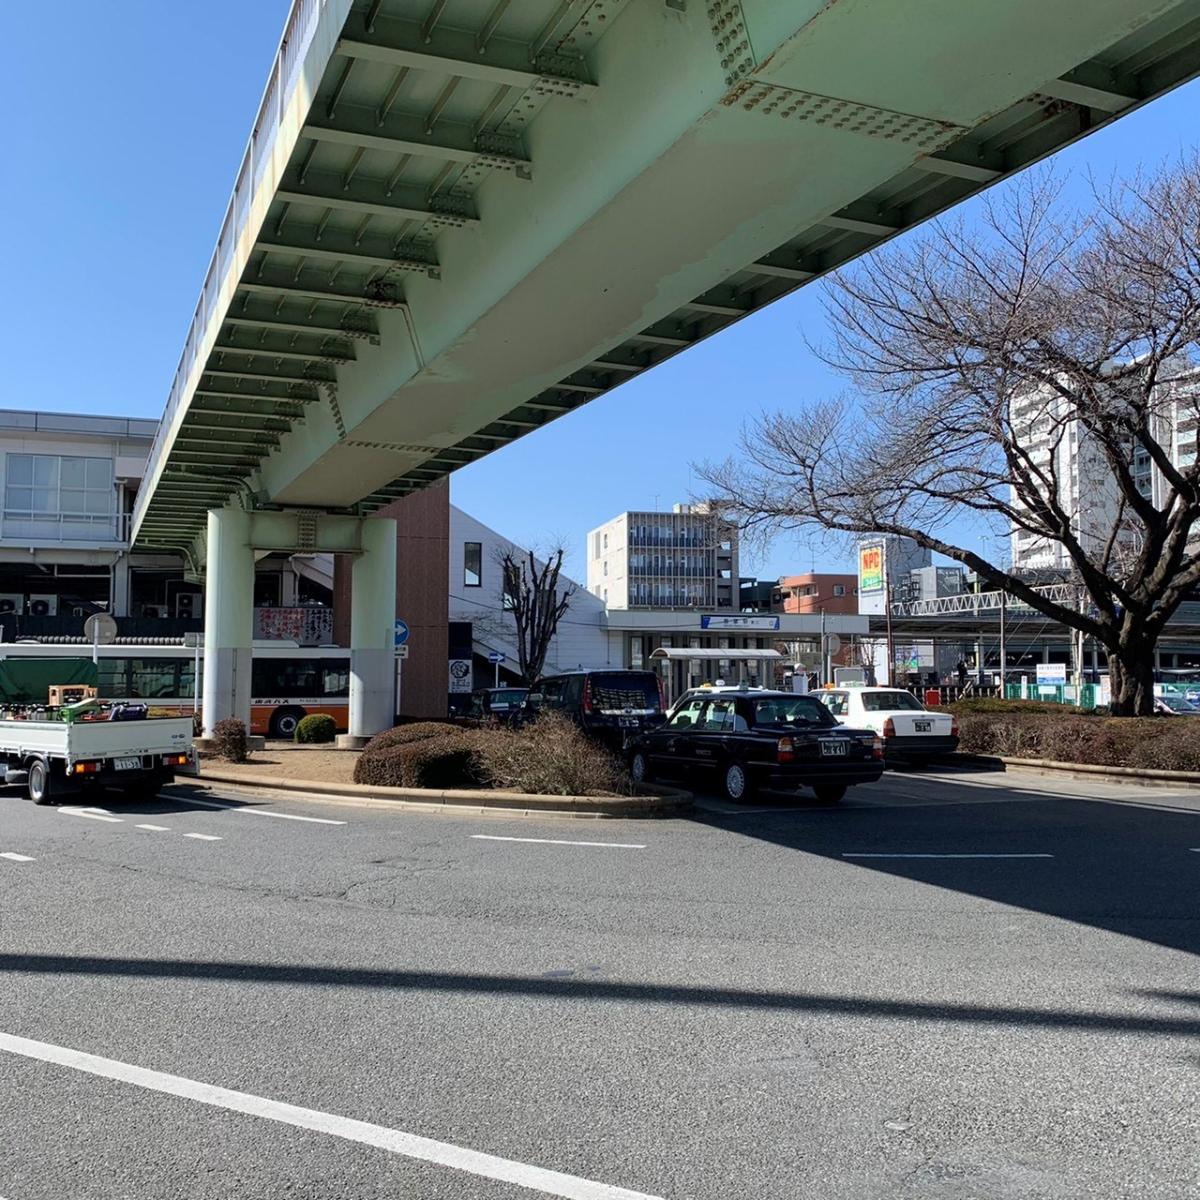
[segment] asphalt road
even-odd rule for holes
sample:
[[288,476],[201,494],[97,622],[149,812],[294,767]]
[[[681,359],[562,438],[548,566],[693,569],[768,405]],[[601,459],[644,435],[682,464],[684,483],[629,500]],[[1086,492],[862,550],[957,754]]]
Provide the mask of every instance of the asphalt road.
[[175,797],[133,809],[113,797],[102,812],[43,808],[0,794],[0,1196],[12,1200],[376,1200],[553,1195],[595,1200],[1123,1198],[1200,1197],[1200,795],[1038,778],[899,774],[857,791],[839,808],[777,803],[739,809],[713,801],[688,820],[637,822],[402,813],[386,806],[198,792],[213,808]]

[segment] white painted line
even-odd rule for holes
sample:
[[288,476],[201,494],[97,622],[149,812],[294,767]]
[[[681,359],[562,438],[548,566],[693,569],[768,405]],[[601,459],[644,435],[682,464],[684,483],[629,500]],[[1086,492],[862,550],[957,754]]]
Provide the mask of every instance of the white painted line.
[[476,840],[486,840],[512,842],[593,847],[642,849],[646,848],[646,844],[631,844],[585,841],[500,836],[496,835],[469,835]]
[[114,1080],[207,1105],[346,1139],[418,1160],[434,1163],[477,1176],[514,1184],[567,1200],[658,1200],[662,1198],[553,1171],[390,1128],[240,1092],[42,1042],[0,1032],[0,1051]]
[[343,821],[270,811],[251,807],[218,803],[186,797],[180,799],[182,803],[192,804],[212,809],[224,810],[273,818],[340,826],[348,824]]
[[198,840],[212,841],[223,840],[219,836],[193,832],[183,834],[183,837]]
[[112,823],[123,823],[123,819],[98,811],[70,806],[64,806],[57,809],[59,813]]
[[36,860],[32,857],[13,852],[4,852],[0,854],[0,858],[16,862],[31,862]]
[[843,858],[893,859],[1051,859],[1055,855],[1047,853],[842,853]]
[[166,827],[154,824],[137,824],[135,828],[151,831],[169,831],[170,827]]

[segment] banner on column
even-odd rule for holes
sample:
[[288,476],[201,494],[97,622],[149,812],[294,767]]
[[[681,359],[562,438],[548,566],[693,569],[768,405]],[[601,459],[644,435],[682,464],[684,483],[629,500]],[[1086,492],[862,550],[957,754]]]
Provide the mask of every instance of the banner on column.
[[449,693],[470,693],[472,689],[472,661],[468,659],[458,659],[449,661]]

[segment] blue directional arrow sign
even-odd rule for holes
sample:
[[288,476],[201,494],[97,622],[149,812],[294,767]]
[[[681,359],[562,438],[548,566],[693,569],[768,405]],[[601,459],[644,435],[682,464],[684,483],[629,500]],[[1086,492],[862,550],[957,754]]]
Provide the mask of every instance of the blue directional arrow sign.
[[491,651],[488,655],[488,662],[492,664],[499,664],[506,661],[506,657],[503,653],[496,651]]
[[396,619],[394,627],[394,646],[397,648],[404,646],[408,641],[409,637],[409,627],[405,621],[400,619]]

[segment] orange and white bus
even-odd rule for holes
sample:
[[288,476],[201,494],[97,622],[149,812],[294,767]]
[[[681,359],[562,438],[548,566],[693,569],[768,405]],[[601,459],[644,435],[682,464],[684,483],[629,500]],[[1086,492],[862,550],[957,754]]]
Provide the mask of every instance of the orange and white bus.
[[[300,647],[294,643],[258,643],[253,647],[250,733],[290,739],[303,716],[320,712],[333,717],[339,731],[344,732],[348,724],[350,663],[349,650],[335,647]],[[143,703],[184,713],[199,712],[202,693],[203,651],[178,645],[116,644],[98,647],[97,688],[101,701]],[[91,661],[92,647],[78,644],[52,644],[24,641],[0,644],[0,657],[55,658]],[[202,677],[197,678],[197,663]]]

